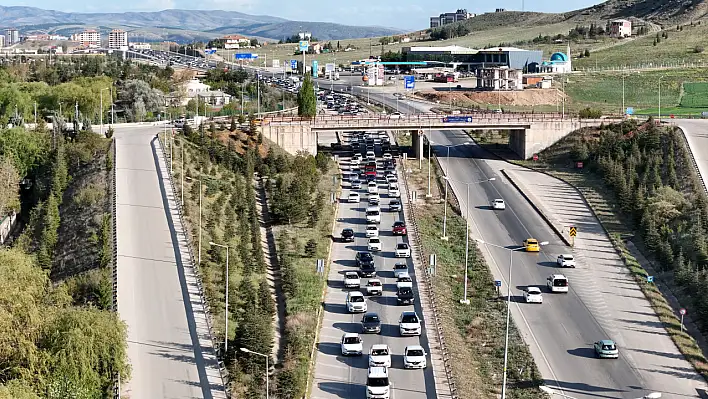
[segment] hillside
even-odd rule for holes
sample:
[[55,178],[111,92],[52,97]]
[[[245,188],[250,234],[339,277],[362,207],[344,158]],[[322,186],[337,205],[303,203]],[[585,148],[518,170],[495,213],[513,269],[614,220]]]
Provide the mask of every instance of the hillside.
[[570,13],[573,19],[581,19],[589,17],[604,19],[624,18],[633,17],[642,19],[659,24],[672,23],[677,23],[700,19],[708,15],[708,0],[610,0],[600,4]]
[[206,39],[216,37],[225,33],[264,37],[276,40],[293,35],[301,27],[311,32],[315,37],[325,39],[343,39],[355,37],[367,37],[389,35],[402,32],[387,28],[350,26],[321,22],[291,21],[278,17],[259,15],[251,15],[233,11],[211,10],[182,10],[174,9],[155,12],[93,13],[75,13],[41,9],[33,7],[9,6],[0,6],[0,26],[16,27],[24,31],[28,30],[42,32],[59,32],[69,27],[91,27],[106,30],[114,28],[122,28],[134,35],[147,37],[151,40],[188,40],[192,38]]

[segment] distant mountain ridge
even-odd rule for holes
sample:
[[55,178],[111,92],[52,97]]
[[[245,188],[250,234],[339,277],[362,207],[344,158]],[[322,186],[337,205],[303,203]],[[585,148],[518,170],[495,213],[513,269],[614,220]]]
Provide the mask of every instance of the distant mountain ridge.
[[[93,27],[120,28],[140,34],[151,40],[167,39],[175,40],[175,36],[185,38],[182,40],[213,38],[224,34],[233,33],[277,40],[292,36],[301,27],[311,33],[314,37],[324,40],[329,40],[383,36],[402,33],[402,31],[390,28],[378,27],[350,26],[324,22],[292,21],[277,17],[262,15],[253,15],[232,11],[210,10],[185,10],[173,9],[154,12],[96,13],[77,13],[56,11],[24,6],[0,6],[0,26],[52,32],[66,29],[67,25],[74,27]],[[170,30],[169,34],[161,31]],[[182,36],[178,31],[185,31]]]

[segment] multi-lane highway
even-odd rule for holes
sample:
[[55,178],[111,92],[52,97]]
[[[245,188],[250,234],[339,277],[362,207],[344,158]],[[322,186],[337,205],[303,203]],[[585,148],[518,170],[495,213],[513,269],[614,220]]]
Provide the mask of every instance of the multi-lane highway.
[[128,354],[132,369],[132,378],[121,385],[123,395],[132,399],[186,398],[225,398],[206,324],[203,304],[200,298],[183,237],[183,227],[178,218],[167,167],[155,136],[160,129],[148,126],[126,127],[116,126],[116,204],[118,313],[128,326]]
[[[392,365],[388,372],[392,386],[391,398],[402,399],[436,398],[431,362],[428,355],[428,367],[424,370],[404,370],[403,365],[403,352],[407,345],[422,344],[430,352],[427,344],[425,319],[421,336],[400,337],[398,321],[402,311],[414,310],[422,318],[422,313],[415,284],[416,300],[414,305],[397,305],[396,294],[396,280],[393,275],[393,265],[398,262],[406,262],[415,283],[416,277],[411,259],[395,259],[394,254],[396,243],[407,242],[406,237],[392,235],[393,222],[404,220],[401,212],[390,212],[388,208],[389,198],[385,183],[380,182],[381,204],[381,222],[378,226],[383,249],[374,255],[378,276],[383,284],[383,296],[366,297],[368,312],[377,312],[382,322],[381,334],[362,334],[364,355],[345,357],[341,355],[340,342],[343,334],[349,332],[362,333],[361,322],[363,313],[352,314],[348,312],[345,302],[348,290],[344,290],[343,279],[345,271],[357,271],[355,256],[358,251],[367,251],[365,210],[367,206],[366,182],[362,185],[363,189],[353,190],[347,181],[343,186],[335,230],[336,237],[346,227],[355,231],[355,241],[350,243],[337,242],[333,243],[322,326],[320,331],[311,399],[340,398],[365,398],[367,378],[369,349],[375,344],[388,344],[392,353]],[[361,202],[351,203],[346,200],[352,190],[361,194]],[[361,278],[361,291],[366,292],[365,285],[369,278]],[[349,159],[344,158],[341,162],[344,169],[348,169]]]

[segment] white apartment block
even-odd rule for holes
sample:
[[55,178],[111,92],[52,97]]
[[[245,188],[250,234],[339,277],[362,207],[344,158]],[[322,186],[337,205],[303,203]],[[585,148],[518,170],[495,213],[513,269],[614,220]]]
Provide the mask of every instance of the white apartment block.
[[91,30],[85,30],[79,33],[71,35],[71,40],[74,41],[79,42],[80,45],[86,47],[101,47],[101,39],[100,34],[98,31],[90,29]]
[[119,29],[113,29],[108,36],[108,47],[112,49],[119,49],[128,46],[128,37],[127,32]]
[[10,46],[16,44],[20,42],[19,33],[18,29],[10,28],[9,29],[5,29],[4,36],[5,46]]

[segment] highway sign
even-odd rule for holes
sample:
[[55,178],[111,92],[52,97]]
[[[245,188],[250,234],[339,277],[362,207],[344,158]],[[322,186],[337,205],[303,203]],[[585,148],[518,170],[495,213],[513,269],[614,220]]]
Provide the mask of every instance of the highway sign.
[[448,116],[443,119],[443,122],[448,123],[459,123],[472,122],[472,117],[470,116]]
[[495,287],[501,287],[502,283],[501,280],[495,280],[494,283]]
[[682,316],[686,314],[686,310],[685,308],[681,308],[680,311],[680,313]]
[[408,90],[411,90],[415,88],[415,77],[411,75],[412,76],[404,76],[404,88]]
[[216,49],[214,48],[212,49],[205,49],[205,54],[212,55],[210,54],[214,54],[216,53]]
[[334,72],[335,70],[335,64],[333,63],[327,63],[325,66],[325,71],[328,72]]
[[627,107],[626,110],[626,115],[632,115],[634,114],[634,110],[633,107]]
[[577,228],[574,226],[572,226],[571,225],[569,234],[571,237],[575,237],[577,234]]
[[290,68],[294,70],[297,69],[297,60],[290,60]]
[[299,41],[299,51],[303,52],[307,52],[309,48],[309,41],[303,40],[301,41]]
[[312,76],[315,78],[319,77],[318,76],[318,62],[317,60],[313,60],[312,63]]
[[257,54],[247,53],[237,53],[233,55],[235,59],[244,60],[258,59],[258,55]]

